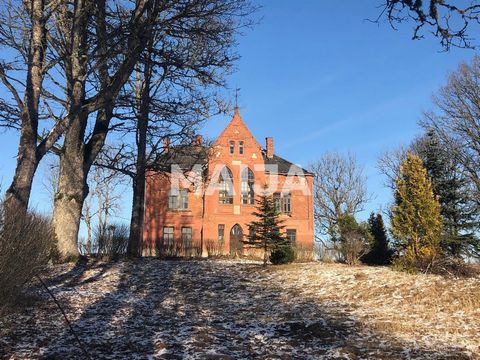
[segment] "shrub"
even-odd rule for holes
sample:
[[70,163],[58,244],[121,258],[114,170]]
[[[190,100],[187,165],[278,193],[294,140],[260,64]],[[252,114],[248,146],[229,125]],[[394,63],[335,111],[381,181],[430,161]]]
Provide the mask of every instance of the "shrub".
[[169,244],[164,244],[160,238],[156,243],[156,255],[161,258],[179,258],[186,257],[184,258],[195,257],[202,257],[202,247],[200,242],[192,242],[190,246],[186,247],[182,241],[175,241]]
[[283,246],[272,251],[270,255],[270,260],[272,264],[276,265],[292,263],[295,259],[295,253],[293,247],[289,246]]
[[298,262],[311,262],[313,259],[314,255],[314,251],[312,247],[299,245],[295,245],[294,247],[295,253],[295,261]]
[[3,204],[0,204],[0,303],[5,304],[13,303],[18,297],[22,289],[33,277],[41,268],[47,264],[52,253],[53,243],[53,230],[50,218],[31,212],[23,216],[17,216],[13,219],[6,219],[3,209]]
[[352,215],[344,214],[339,219],[340,247],[340,254],[343,261],[349,265],[355,265],[359,263],[361,257],[365,254],[368,249],[368,245],[371,240],[371,235],[365,223],[358,224],[356,220]]
[[223,242],[219,242],[218,240],[207,240],[206,243],[206,248],[208,255],[208,257],[219,257],[223,255],[224,253],[224,246]]
[[109,225],[105,228],[100,225],[95,229],[94,236],[98,250],[98,255],[105,256],[109,258],[114,258],[126,254],[128,244],[129,236],[129,227],[124,224],[113,224]]

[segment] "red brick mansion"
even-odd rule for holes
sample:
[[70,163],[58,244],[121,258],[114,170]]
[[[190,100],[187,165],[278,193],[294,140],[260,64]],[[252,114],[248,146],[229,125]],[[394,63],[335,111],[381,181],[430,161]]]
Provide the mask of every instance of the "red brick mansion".
[[281,214],[286,235],[296,247],[309,251],[313,248],[314,230],[312,192],[312,176],[309,172],[276,155],[272,138],[266,138],[265,149],[261,146],[246,126],[236,107],[234,114],[230,122],[213,144],[207,148],[199,137],[189,146],[169,146],[168,141],[164,144],[166,157],[163,161],[167,166],[149,171],[147,177],[143,237],[145,254],[153,254],[162,251],[168,254],[183,255],[204,255],[209,254],[222,255],[248,254],[248,248],[241,242],[248,234],[248,224],[256,218],[251,214],[255,209],[255,198],[266,191],[272,195],[277,209]]

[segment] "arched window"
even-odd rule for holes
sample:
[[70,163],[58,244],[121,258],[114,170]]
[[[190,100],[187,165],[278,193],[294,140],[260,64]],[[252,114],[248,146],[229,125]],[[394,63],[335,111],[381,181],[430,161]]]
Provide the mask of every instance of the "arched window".
[[233,204],[233,177],[231,171],[225,166],[220,173],[219,180],[219,204]]
[[241,194],[242,204],[251,205],[253,205],[255,200],[254,187],[254,173],[248,168],[244,168],[241,174]]

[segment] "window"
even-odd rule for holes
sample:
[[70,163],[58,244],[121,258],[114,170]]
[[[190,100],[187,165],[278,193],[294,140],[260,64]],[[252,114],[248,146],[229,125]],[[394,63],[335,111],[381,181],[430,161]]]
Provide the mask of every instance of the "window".
[[225,166],[220,173],[219,182],[219,204],[233,204],[233,189],[232,174],[230,170]]
[[168,203],[169,209],[188,209],[188,189],[183,189],[179,191],[178,189],[172,189],[170,193]]
[[276,211],[280,213],[289,214],[291,213],[291,195],[288,193],[281,194],[279,193],[275,193],[273,194],[273,198],[275,209]]
[[230,154],[233,155],[235,151],[235,141],[231,141],[230,140],[229,145]]
[[239,141],[239,154],[242,155],[244,154],[244,141]]
[[282,212],[286,214],[290,214],[291,212],[291,198],[290,194],[284,194],[282,198]]
[[292,245],[295,245],[296,241],[296,229],[287,229],[286,232],[286,236],[289,241]]
[[173,191],[172,191],[169,196],[168,205],[169,209],[175,209],[177,208],[178,200],[178,195],[173,193]]
[[218,239],[219,243],[224,243],[225,239],[225,234],[224,236],[225,230],[225,225],[223,224],[219,224],[218,227]]
[[274,206],[276,211],[279,213],[281,212],[281,197],[280,193],[274,193],[273,196]]
[[182,227],[182,242],[185,249],[190,249],[192,246],[192,228],[190,227]]
[[172,227],[164,227],[163,230],[163,243],[164,245],[169,247],[173,247],[174,241],[174,228]]
[[254,189],[254,173],[248,168],[243,169],[243,170],[241,174],[241,192],[242,204],[251,205],[255,204],[254,203],[255,198]]
[[188,189],[183,189],[180,191],[180,195],[179,208],[182,209],[188,209]]

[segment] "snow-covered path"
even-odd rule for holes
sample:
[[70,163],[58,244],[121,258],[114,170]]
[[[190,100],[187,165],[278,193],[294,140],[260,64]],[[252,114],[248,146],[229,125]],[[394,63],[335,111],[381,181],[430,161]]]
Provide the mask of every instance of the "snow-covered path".
[[[480,279],[450,280],[435,276],[415,276],[397,273],[385,268],[350,267],[330,264],[298,264],[264,269],[258,263],[241,261],[161,261],[154,258],[135,261],[52,268],[48,276],[50,287],[63,306],[92,359],[292,359],[371,358],[386,359],[409,358],[461,359],[480,358]],[[42,299],[24,310],[3,316],[0,320],[0,358],[12,359],[40,358],[45,359],[84,359],[56,307],[42,289],[34,286],[31,290]]]

